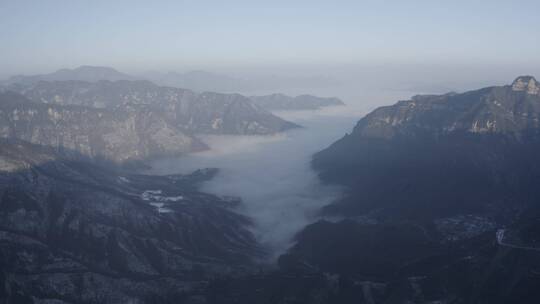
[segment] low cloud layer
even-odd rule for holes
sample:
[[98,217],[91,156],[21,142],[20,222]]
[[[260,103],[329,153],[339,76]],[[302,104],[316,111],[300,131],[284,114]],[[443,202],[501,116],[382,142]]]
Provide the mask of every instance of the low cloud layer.
[[187,173],[199,168],[214,167],[222,169],[216,177],[202,186],[202,190],[219,195],[242,197],[243,205],[238,211],[251,217],[255,224],[253,231],[261,243],[272,250],[273,257],[276,257],[291,245],[295,234],[308,224],[316,219],[316,214],[320,207],[328,204],[342,194],[338,187],[322,185],[309,164],[312,154],[324,148],[351,130],[359,116],[354,115],[344,116],[345,110],[339,116],[335,109],[323,111],[308,111],[285,113],[280,113],[305,127],[275,136],[208,136],[204,138],[212,150],[176,159],[161,160],[154,163],[154,173]]

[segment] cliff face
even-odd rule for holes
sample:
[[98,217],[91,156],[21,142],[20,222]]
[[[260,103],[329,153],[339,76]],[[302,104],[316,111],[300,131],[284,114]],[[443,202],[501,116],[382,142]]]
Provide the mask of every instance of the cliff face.
[[156,156],[177,155],[183,153],[205,148],[204,144],[170,124],[164,117],[152,112],[143,106],[133,108],[129,110],[118,108],[112,111],[71,105],[65,106],[32,102],[17,93],[0,93],[0,137],[20,139],[36,144],[53,147],[58,150],[73,150],[93,158],[101,158],[121,162],[129,160],[139,160]]
[[532,76],[523,76],[517,78],[512,85],[486,88],[461,94],[451,93],[444,95],[435,95],[415,96],[411,100],[401,101],[394,105],[378,108],[361,120],[355,128],[352,135],[357,137],[374,138],[390,138],[400,135],[408,136],[423,135],[437,136],[454,133],[463,132],[482,134],[502,134],[510,136],[518,136],[524,132],[538,129],[540,125],[540,99],[538,82]]
[[152,176],[136,175],[97,166],[59,155],[52,149],[17,141],[0,140],[0,277],[0,295],[10,303],[23,303],[49,299],[64,303],[117,303],[150,301],[164,303],[184,298],[186,292],[193,292],[212,277],[250,271],[254,259],[262,254],[248,228],[251,222],[229,209],[234,203],[197,191],[197,184],[216,173],[212,170],[199,171],[191,175]]
[[188,90],[158,86],[146,81],[102,81],[94,82],[72,81],[61,81],[49,82],[42,81],[31,84],[12,84],[7,89],[16,91],[24,97],[10,91],[0,93],[1,122],[0,137],[15,138],[52,147],[75,150],[87,156],[122,162],[130,160],[141,160],[152,157],[169,156],[205,149],[205,145],[196,138],[196,134],[211,134],[260,135],[277,133],[298,126],[282,119],[253,104],[249,99],[236,94],[203,93],[199,94]]
[[[427,215],[467,212],[481,212],[498,207],[502,208],[531,201],[520,196],[536,193],[529,182],[537,176],[537,166],[540,159],[535,152],[540,143],[540,97],[538,93],[538,83],[531,76],[523,76],[516,79],[512,85],[486,88],[459,94],[454,93],[435,96],[417,96],[407,101],[401,101],[394,105],[377,109],[360,120],[351,133],[315,155],[313,165],[320,171],[321,177],[329,181],[349,185],[353,194],[350,198],[328,208],[351,208],[359,212],[367,212],[376,208],[394,214]],[[400,189],[392,193],[383,189]]]
[[237,94],[224,94],[207,92],[203,93],[196,93],[190,90],[168,87],[161,87],[147,81],[99,81],[94,83],[77,81],[62,81],[60,82],[41,82],[28,86],[19,86],[15,85],[10,87],[33,101],[52,104],[69,105],[79,105],[96,108],[114,109],[120,107],[130,107],[144,105],[152,112],[159,113],[172,125],[183,131],[193,133],[230,134],[252,135],[257,134],[270,134],[286,130],[297,126],[278,117],[255,105],[247,98]]

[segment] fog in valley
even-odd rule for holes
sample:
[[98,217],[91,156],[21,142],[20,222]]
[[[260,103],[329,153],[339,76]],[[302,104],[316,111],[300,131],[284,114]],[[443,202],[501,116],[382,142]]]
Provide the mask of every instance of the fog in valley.
[[[316,79],[327,79],[325,86],[307,81],[301,83],[290,82],[288,87],[276,81],[282,79],[310,79],[300,71],[281,71],[285,76],[274,76],[275,85],[281,85],[277,91],[291,95],[312,94],[319,96],[337,96],[346,102],[346,106],[325,108],[321,110],[303,111],[278,111],[273,113],[303,127],[271,136],[223,136],[209,135],[202,138],[211,150],[171,159],[164,159],[153,162],[150,172],[157,174],[188,173],[201,168],[220,168],[218,176],[203,184],[201,190],[221,196],[231,196],[241,198],[242,204],[237,210],[253,220],[253,231],[261,244],[271,249],[271,257],[275,258],[293,244],[295,234],[308,224],[318,219],[319,209],[342,196],[342,189],[336,186],[322,185],[310,164],[311,156],[351,131],[358,120],[379,106],[390,105],[418,94],[433,94],[465,90],[474,85],[481,86],[490,83],[505,82],[504,74],[514,75],[516,71],[501,69],[494,77],[488,76],[490,69],[471,69],[471,74],[461,78],[450,68],[437,71],[426,67],[422,73],[415,67],[363,68],[329,69],[326,74],[318,74],[316,68],[309,71],[315,75],[323,75]],[[243,90],[238,86],[238,91],[248,96],[270,94],[276,91],[257,88],[257,81],[251,81],[253,87]],[[213,85],[220,87],[225,74],[217,74]],[[245,75],[257,75],[261,72],[240,71]],[[427,77],[431,74],[440,76]]]
[[327,304],[540,303],[540,95],[539,1],[462,0],[360,1],[250,1],[0,0],[0,267],[0,304],[20,303],[89,304]]
[[310,167],[311,155],[329,145],[335,140],[351,130],[358,117],[346,107],[336,107],[313,111],[276,112],[282,117],[303,126],[285,133],[271,136],[207,136],[203,138],[211,150],[173,159],[159,160],[153,163],[151,172],[159,174],[186,173],[202,168],[220,168],[219,174],[215,178],[203,184],[201,190],[222,196],[240,197],[243,202],[237,211],[252,218],[254,223],[253,230],[260,242],[271,249],[271,257],[275,258],[291,245],[294,235],[305,226],[316,219],[319,209],[341,195],[341,188],[321,184],[316,174]]

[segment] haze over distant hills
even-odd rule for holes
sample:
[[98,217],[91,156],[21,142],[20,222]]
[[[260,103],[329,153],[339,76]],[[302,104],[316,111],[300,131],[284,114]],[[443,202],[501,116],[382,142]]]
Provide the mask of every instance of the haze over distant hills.
[[218,92],[245,92],[278,90],[292,88],[303,88],[305,89],[325,87],[337,84],[337,81],[328,77],[316,76],[290,76],[264,75],[245,77],[239,77],[199,70],[190,71],[182,73],[170,71],[171,72],[148,72],[137,75],[131,75],[120,72],[110,67],[98,66],[82,66],[71,69],[61,69],[52,73],[37,75],[19,75],[13,76],[4,81],[5,84],[12,84],[17,83],[30,84],[42,81],[60,81],[75,80],[91,82],[96,82],[100,80],[108,80],[112,81],[121,80],[149,80],[161,86],[168,86],[189,89],[199,92],[209,91]]
[[[239,94],[197,93],[190,90],[170,87],[162,87],[145,80],[116,80],[122,78],[134,78],[109,68],[84,66],[73,70],[61,70],[51,74],[13,78],[4,86],[0,106],[3,116],[1,138],[16,138],[59,148],[73,149],[86,156],[103,158],[116,161],[139,160],[160,156],[172,155],[204,149],[205,145],[196,138],[198,134],[264,135],[284,131],[298,126],[284,120],[253,104],[251,100]],[[73,77],[78,80],[65,80]]]
[[82,66],[72,69],[63,69],[47,74],[26,76],[24,75],[11,76],[6,82],[8,84],[13,84],[17,83],[22,84],[33,84],[42,81],[68,81],[72,80],[92,82],[96,82],[102,80],[116,81],[117,80],[133,80],[137,79],[136,77],[122,73],[110,67],[86,66]]
[[160,72],[149,72],[144,75],[146,78],[160,85],[184,88],[188,88],[197,91],[210,91],[231,92],[238,91],[243,86],[245,81],[241,79],[232,77],[225,75],[217,74],[198,70],[200,71],[191,71],[183,73],[173,72],[162,73]]
[[118,108],[111,110],[75,105],[50,104],[32,101],[19,94],[11,92],[0,93],[0,138],[24,140],[36,144],[53,147],[58,150],[68,152],[72,150],[91,158],[105,159],[121,163],[126,161],[141,160],[151,157],[176,155],[206,149],[205,145],[190,133],[180,129],[162,115],[153,112],[148,107]]
[[299,95],[294,97],[281,94],[271,94],[273,95],[257,96],[250,96],[249,98],[256,104],[268,110],[314,110],[329,106],[337,106],[346,105],[340,99],[333,97],[318,97],[311,95]]
[[[270,299],[274,303],[359,303],[535,303],[540,295],[535,287],[540,283],[540,190],[540,84],[533,76],[519,76],[510,85],[488,87],[460,93],[421,95],[376,109],[358,121],[352,132],[313,156],[312,165],[324,183],[342,186],[343,196],[319,210],[319,220],[300,230],[293,246],[278,258],[278,269],[260,269],[257,261],[267,255],[253,234],[250,220],[231,209],[243,202],[199,192],[198,183],[212,177],[217,170],[201,170],[189,175],[146,176],[115,164],[179,154],[206,148],[199,138],[200,134],[267,135],[298,127],[268,112],[272,110],[312,109],[343,104],[339,99],[302,95],[295,97],[279,94],[246,97],[238,94],[199,92],[135,79],[107,68],[85,67],[44,75],[15,78],[5,84],[0,95],[0,234],[0,292],[16,302],[36,298],[68,302],[143,301],[150,298],[163,304],[185,298],[188,303],[255,303],[254,299]],[[211,76],[199,72],[185,77],[201,81]]]
[[[204,149],[205,145],[197,138],[197,134],[235,134],[239,135],[270,134],[298,127],[273,115],[264,109],[313,109],[328,105],[343,104],[340,100],[333,98],[320,98],[308,95],[299,96],[294,98],[280,94],[263,97],[245,97],[239,94],[199,93],[190,90],[171,87],[162,87],[106,67],[82,66],[71,70],[65,69],[49,74],[11,77],[4,85],[4,90],[17,92],[25,97],[9,93],[1,94],[3,121],[2,137],[23,139],[31,142],[60,148],[73,149],[86,156],[103,158],[115,161],[140,160],[151,157],[173,155]],[[188,78],[203,81],[213,75],[203,72],[193,72]]]
[[184,298],[189,303],[250,303],[262,297],[281,304],[293,299],[300,303],[478,303],[480,298],[491,303],[534,303],[540,296],[535,286],[540,282],[539,202],[540,164],[540,85],[533,76],[520,76],[510,85],[489,87],[462,93],[422,95],[374,110],[359,121],[352,132],[314,156],[312,164],[324,182],[343,186],[344,196],[319,211],[322,219],[304,228],[296,237],[296,243],[279,258],[279,270],[257,268],[256,261],[266,255],[250,230],[250,221],[229,209],[241,201],[220,198],[197,191],[197,184],[214,175],[214,170],[202,170],[191,175],[145,176],[111,165],[106,168],[87,161],[87,157],[144,156],[167,154],[172,143],[196,145],[198,132],[218,134],[269,134],[295,126],[270,114],[248,98],[237,94],[203,93],[156,85],[147,81],[42,81],[31,84],[11,84],[0,96],[2,147],[0,154],[0,239],[0,255],[13,263],[3,264],[0,278],[5,296],[15,300],[52,298],[67,302],[83,302],[87,299],[105,299],[109,302],[151,299],[162,304]]
[[266,1],[0,0],[0,304],[540,304],[540,37],[540,0],[370,1]]
[[151,72],[141,75],[146,79],[150,80],[160,85],[186,88],[198,91],[239,92],[246,93],[260,91],[278,91],[293,88],[311,89],[331,86],[337,84],[337,81],[328,77],[316,76],[288,76],[266,75],[243,77],[238,77],[198,70],[199,71],[190,71],[185,73],[169,72],[165,73],[155,72]]
[[191,132],[214,134],[269,134],[285,130],[295,125],[293,123],[286,122],[254,104],[248,98],[238,94],[227,94],[210,92],[198,93],[185,89],[159,86],[145,80],[133,81],[106,81],[90,82],[72,81],[40,82],[31,86],[20,87],[15,85],[9,88],[22,94],[33,101],[51,104],[88,106],[86,107],[115,109],[119,107],[134,108],[148,107],[155,113],[161,113],[176,124],[180,129]]

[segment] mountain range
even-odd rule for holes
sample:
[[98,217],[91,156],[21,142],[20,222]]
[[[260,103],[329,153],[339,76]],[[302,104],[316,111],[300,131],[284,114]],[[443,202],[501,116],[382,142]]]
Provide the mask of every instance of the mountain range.
[[285,131],[299,126],[282,119],[254,104],[247,98],[238,94],[198,93],[188,90],[169,87],[161,87],[147,81],[137,80],[122,80],[114,81],[102,80],[95,82],[68,80],[70,81],[41,81],[30,84],[15,83],[7,86],[0,95],[0,107],[2,116],[0,137],[15,138],[53,147],[75,150],[84,155],[119,162],[147,159],[162,156],[171,156],[201,150],[207,148],[196,136],[203,134],[264,135]]
[[[268,134],[295,127],[254,104],[249,98],[236,94],[198,93],[137,80],[97,81],[66,80],[8,84],[0,95],[0,298],[12,303],[367,303],[536,303],[540,296],[540,198],[540,123],[540,85],[533,76],[520,76],[509,85],[484,88],[467,92],[417,96],[375,110],[359,120],[352,132],[313,156],[312,165],[324,183],[340,185],[344,190],[343,196],[320,210],[320,218],[296,235],[294,245],[279,257],[277,269],[260,263],[268,253],[255,241],[251,220],[233,211],[243,202],[237,199],[218,197],[199,191],[199,184],[216,174],[216,169],[200,170],[188,175],[148,176],[117,165],[119,162],[205,148],[197,139],[197,134]],[[101,158],[114,162],[94,162]]]
[[207,294],[220,300],[211,303],[510,303],[536,303],[540,297],[537,287],[540,282],[540,193],[537,186],[540,181],[540,142],[538,121],[540,100],[537,81],[531,75],[517,78],[511,85],[485,88],[463,93],[422,96],[377,109],[360,120],[351,132],[314,156],[311,164],[324,182],[341,185],[345,189],[344,196],[320,210],[322,219],[304,228],[295,238],[296,242],[279,260],[279,270],[237,278],[214,281]]
[[120,107],[129,109],[144,106],[156,113],[160,112],[178,128],[191,132],[217,134],[237,134],[242,135],[269,134],[295,127],[292,123],[287,122],[256,106],[247,98],[238,94],[226,94],[209,92],[199,93],[184,89],[158,86],[148,81],[105,81],[94,82],[69,81],[53,82],[40,82],[31,86],[13,86],[7,88],[18,92],[36,102],[64,105],[76,105],[97,108],[115,109]]
[[97,159],[113,161],[118,163],[143,160],[147,158],[161,156],[172,156],[205,149],[206,145],[193,136],[183,132],[169,122],[162,116],[154,113],[149,109],[144,107],[128,110],[118,108],[113,110],[99,109],[75,105],[68,105],[48,104],[29,100],[23,96],[12,92],[0,93],[0,138],[18,139],[37,144],[53,147],[58,151],[76,151],[85,156]]
[[318,76],[307,77],[261,76],[239,77],[199,70],[190,71],[182,73],[172,71],[168,72],[148,72],[137,75],[131,75],[120,72],[110,67],[100,66],[90,66],[86,65],[70,69],[61,69],[51,73],[36,75],[19,75],[13,76],[2,82],[5,84],[34,84],[40,81],[66,81],[71,80],[91,82],[97,82],[101,80],[117,81],[118,80],[147,80],[161,86],[175,87],[189,89],[198,92],[204,92],[208,91],[228,93],[237,92],[273,91],[294,88],[308,89],[324,87],[335,85],[336,81],[326,77],[316,77]]

